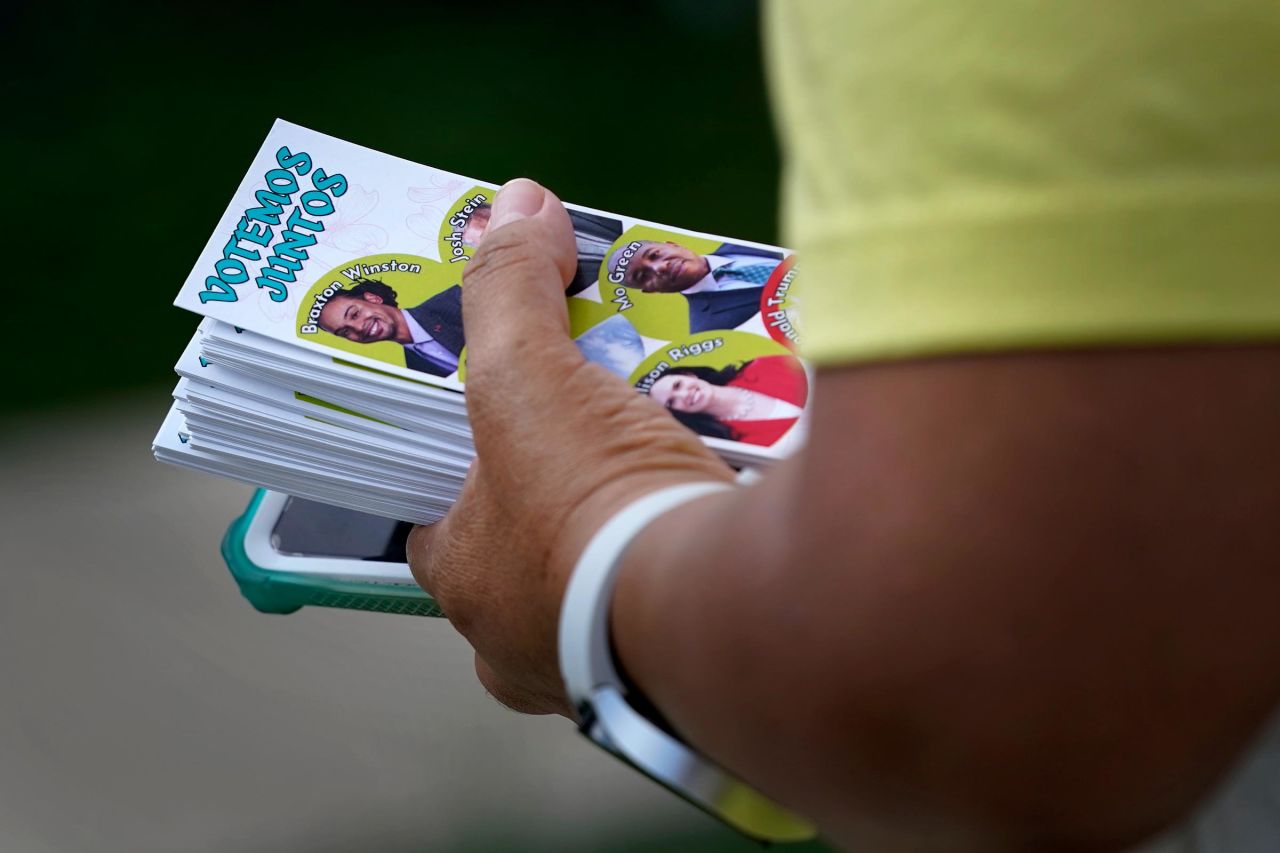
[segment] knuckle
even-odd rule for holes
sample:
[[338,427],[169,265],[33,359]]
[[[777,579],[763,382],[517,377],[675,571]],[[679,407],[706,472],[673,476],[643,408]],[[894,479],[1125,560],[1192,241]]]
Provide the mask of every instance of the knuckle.
[[491,668],[478,653],[475,657],[475,670],[477,678],[485,691],[498,702],[507,708],[518,713],[531,714],[542,714],[547,712],[547,703],[531,692],[510,683]]
[[432,524],[417,524],[412,527],[406,541],[406,548],[411,564],[417,555],[426,553],[436,525]]
[[474,657],[474,666],[476,677],[484,689],[491,694],[495,694],[503,690],[503,683],[496,673],[478,653]]
[[477,614],[474,608],[468,604],[466,597],[451,596],[447,595],[443,598],[437,598],[446,617],[455,630],[464,637],[469,637],[474,634],[477,623]]
[[486,531],[491,527],[489,502],[484,498],[478,481],[478,464],[469,472],[458,500],[445,519],[433,525],[416,527],[411,531],[408,544],[409,563],[416,580],[440,605],[449,620],[460,633],[467,637],[475,630],[484,611],[484,601],[492,594],[489,567],[493,561],[492,549],[494,536]]
[[459,574],[466,574],[461,562],[458,547],[458,531],[452,515],[433,525],[417,526],[409,533],[407,553],[411,573],[422,588],[438,602],[455,625],[468,619],[467,597],[459,587]]
[[434,525],[417,525],[412,528],[406,541],[406,553],[411,572],[415,579],[424,590],[433,595],[432,566],[435,551],[431,543],[436,537],[438,523]]
[[477,562],[468,551],[466,544],[458,539],[458,531],[454,528],[442,532],[435,541],[436,552],[430,563],[430,592],[440,604],[450,622],[463,636],[470,636],[476,628],[482,613],[483,590],[479,589],[484,579],[473,569]]

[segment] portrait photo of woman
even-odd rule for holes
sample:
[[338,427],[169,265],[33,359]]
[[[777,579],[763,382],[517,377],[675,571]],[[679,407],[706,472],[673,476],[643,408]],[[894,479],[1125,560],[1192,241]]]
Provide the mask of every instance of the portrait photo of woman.
[[794,425],[802,413],[808,394],[808,382],[803,368],[796,358],[786,355],[771,355],[717,369],[705,366],[671,368],[655,381],[648,392],[650,397],[667,408],[678,421],[703,436],[737,441],[760,446],[771,446]]

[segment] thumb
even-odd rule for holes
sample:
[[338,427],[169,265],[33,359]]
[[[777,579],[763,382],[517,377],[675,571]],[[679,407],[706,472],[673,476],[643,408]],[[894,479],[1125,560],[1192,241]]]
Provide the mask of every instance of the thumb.
[[515,179],[501,188],[494,202],[490,222],[479,247],[463,273],[463,317],[467,347],[467,381],[469,398],[475,391],[483,394],[491,374],[509,375],[520,364],[541,370],[560,359],[581,359],[570,338],[564,288],[576,269],[576,244],[567,211],[555,195],[529,179]]

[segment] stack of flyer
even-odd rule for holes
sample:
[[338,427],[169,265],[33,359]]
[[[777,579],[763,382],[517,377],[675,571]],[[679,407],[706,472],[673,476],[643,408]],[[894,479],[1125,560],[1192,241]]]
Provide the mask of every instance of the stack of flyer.
[[[273,127],[174,303],[205,317],[179,361],[174,403],[154,442],[156,458],[297,496],[403,521],[426,523],[438,520],[455,501],[474,453],[465,405],[466,351],[462,313],[463,272],[487,226],[496,187],[369,150],[280,120]],[[811,377],[793,351],[799,337],[794,257],[774,247],[708,236],[569,205],[579,255],[576,274],[565,290],[572,334],[582,353],[659,403],[735,467],[759,466],[790,454],[802,441]]]

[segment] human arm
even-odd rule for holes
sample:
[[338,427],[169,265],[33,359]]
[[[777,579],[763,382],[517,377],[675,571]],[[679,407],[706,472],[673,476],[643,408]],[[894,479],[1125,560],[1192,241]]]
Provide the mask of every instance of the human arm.
[[912,835],[914,828],[937,826],[949,851],[968,833],[974,849],[1081,847],[1126,841],[1181,814],[1225,766],[1274,704],[1280,684],[1280,640],[1275,623],[1279,459],[1269,436],[1280,424],[1280,353],[1274,347],[1065,353],[940,360],[821,372],[808,448],[752,490],[665,518],[631,550],[613,610],[617,655],[632,677],[686,738],[786,803],[808,813],[835,839]]
[[[878,836],[977,849],[1079,847],[1124,840],[1176,816],[1213,780],[1276,699],[1279,639],[1269,603],[1277,599],[1275,513],[1280,464],[1271,438],[1280,426],[1280,355],[1262,347],[973,357],[819,371],[809,445],[754,487],[700,500],[653,523],[627,553],[613,610],[616,651],[625,671],[690,743],[775,798],[811,816],[838,842]],[[465,277],[469,405],[479,458],[457,507],[441,525],[414,533],[410,557],[416,574],[476,648],[479,677],[497,698],[521,710],[567,712],[556,665],[555,624],[567,574],[591,533],[632,497],[677,481],[730,478],[730,471],[661,409],[581,358],[569,339],[560,288],[571,273],[572,241],[559,202],[539,196],[523,217],[506,218],[500,193],[490,233]]]

